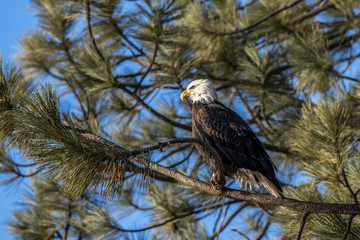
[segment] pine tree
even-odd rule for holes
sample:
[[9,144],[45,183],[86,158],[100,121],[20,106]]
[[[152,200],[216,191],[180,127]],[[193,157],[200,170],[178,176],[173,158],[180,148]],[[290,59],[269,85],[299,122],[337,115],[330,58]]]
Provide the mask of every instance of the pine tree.
[[[360,99],[359,74],[360,2],[352,0],[273,0],[229,1],[156,0],[132,1],[108,0],[33,0],[32,5],[40,26],[22,37],[17,66],[7,63],[0,63],[0,171],[4,176],[3,184],[14,184],[15,180],[29,177],[31,187],[23,199],[24,207],[15,211],[7,226],[16,239],[239,239],[360,239],[360,206],[358,202],[360,171],[359,127]],[[278,176],[284,187],[285,199],[276,199],[262,192],[249,194],[240,190],[238,183],[229,181],[227,187],[221,192],[212,189],[209,183],[211,172],[209,164],[200,157],[194,147],[195,140],[191,138],[191,102],[178,99],[190,80],[208,78],[216,85],[221,101],[239,113],[259,136],[279,170]],[[18,150],[28,161],[20,162],[9,153]]]

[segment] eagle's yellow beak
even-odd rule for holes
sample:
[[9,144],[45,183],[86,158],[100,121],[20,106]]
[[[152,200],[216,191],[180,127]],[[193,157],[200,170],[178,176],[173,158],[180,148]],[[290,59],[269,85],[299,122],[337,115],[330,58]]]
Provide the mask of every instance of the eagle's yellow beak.
[[194,90],[186,90],[181,93],[181,97],[180,97],[183,102],[183,99],[189,96],[190,96],[193,91]]

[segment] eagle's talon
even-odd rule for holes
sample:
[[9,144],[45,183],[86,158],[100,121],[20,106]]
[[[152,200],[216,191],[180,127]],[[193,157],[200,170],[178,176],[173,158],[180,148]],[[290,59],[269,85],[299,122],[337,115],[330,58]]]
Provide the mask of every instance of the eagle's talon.
[[215,190],[219,190],[218,191],[222,189],[222,185],[219,184],[216,180],[216,176],[217,175],[213,174],[210,181],[213,189]]

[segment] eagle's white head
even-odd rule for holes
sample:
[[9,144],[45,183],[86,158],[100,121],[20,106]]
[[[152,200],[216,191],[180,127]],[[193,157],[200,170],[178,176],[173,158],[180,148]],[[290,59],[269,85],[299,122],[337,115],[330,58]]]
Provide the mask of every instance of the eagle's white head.
[[201,101],[200,102],[204,104],[214,103],[217,98],[216,90],[214,86],[209,80],[205,79],[199,79],[193,81],[187,86],[186,90],[182,92],[181,96],[181,100],[182,100],[187,97],[189,97],[193,102],[193,103]]

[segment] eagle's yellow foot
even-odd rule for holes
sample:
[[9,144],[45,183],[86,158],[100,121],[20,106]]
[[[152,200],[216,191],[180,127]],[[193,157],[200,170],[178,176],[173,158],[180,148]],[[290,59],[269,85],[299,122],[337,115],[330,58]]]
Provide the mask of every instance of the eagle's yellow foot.
[[215,190],[221,190],[224,184],[223,182],[219,182],[215,179],[218,177],[214,174],[213,174],[210,181],[211,181],[212,188]]

